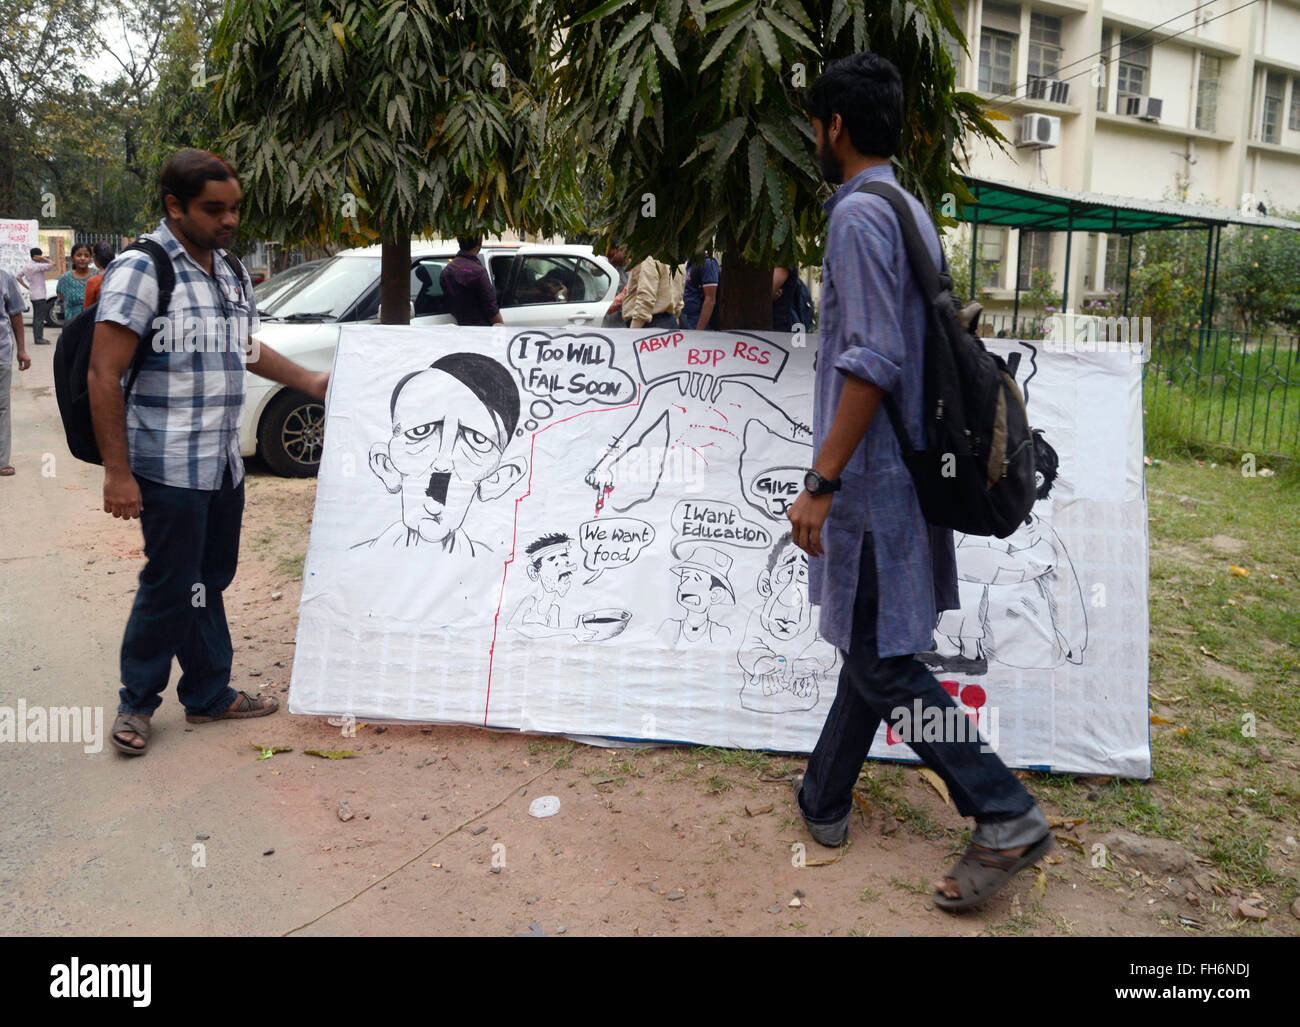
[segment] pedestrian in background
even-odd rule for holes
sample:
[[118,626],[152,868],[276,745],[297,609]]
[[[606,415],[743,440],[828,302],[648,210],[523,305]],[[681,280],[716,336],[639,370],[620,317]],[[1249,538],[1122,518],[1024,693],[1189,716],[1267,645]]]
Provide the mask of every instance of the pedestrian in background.
[[504,323],[499,310],[495,289],[486,268],[478,258],[482,241],[480,236],[468,237],[458,237],[459,253],[439,272],[440,287],[447,300],[447,310],[460,326],[487,326]]
[[13,476],[16,469],[10,464],[11,446],[11,403],[10,398],[13,362],[16,355],[20,371],[26,371],[31,365],[24,343],[24,328],[22,320],[25,304],[15,277],[0,268],[0,476]]
[[57,294],[63,299],[65,324],[81,313],[84,308],[85,287],[92,275],[90,268],[93,253],[87,244],[77,244],[72,249],[71,256],[73,267],[59,278],[56,287]]
[[602,322],[602,327],[609,327],[620,328],[625,326],[622,309],[626,294],[626,288],[630,273],[627,267],[628,259],[625,249],[619,244],[612,244],[605,255],[619,274],[619,291],[607,311]]
[[30,261],[19,270],[17,277],[28,289],[32,303],[33,345],[43,345],[48,344],[43,336],[43,328],[54,298],[47,295],[46,272],[53,266],[53,262],[44,256],[40,247],[33,247],[30,251]]
[[684,328],[692,330],[718,330],[718,318],[716,304],[720,273],[717,263],[706,250],[702,256],[688,261],[686,265],[683,299]]
[[99,242],[93,246],[94,260],[97,271],[86,283],[83,309],[89,307],[97,302],[103,280],[103,274],[115,256],[114,248],[109,243]]
[[631,270],[627,283],[622,308],[625,321],[628,327],[639,329],[647,325],[657,328],[673,328],[678,326],[678,317],[682,308],[682,280],[680,275],[666,264],[648,256]]
[[791,332],[794,321],[794,302],[799,286],[797,266],[775,268],[773,274],[772,327],[774,331]]

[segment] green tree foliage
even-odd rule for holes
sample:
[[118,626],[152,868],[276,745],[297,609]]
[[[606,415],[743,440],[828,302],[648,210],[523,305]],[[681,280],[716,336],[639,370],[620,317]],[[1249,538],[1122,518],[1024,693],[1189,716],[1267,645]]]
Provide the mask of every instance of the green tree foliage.
[[[1238,325],[1247,331],[1264,331],[1274,326],[1293,332],[1300,331],[1300,291],[1296,288],[1300,278],[1300,232],[1263,228],[1235,226],[1224,231],[1221,244],[1216,321],[1223,322],[1222,310],[1234,326]],[[1300,217],[1299,211],[1275,215],[1293,220]]]
[[608,167],[606,229],[629,243],[633,252],[677,261],[716,244],[723,253],[722,324],[733,327],[770,325],[770,267],[819,260],[826,194],[813,158],[813,133],[802,104],[802,93],[828,61],[868,48],[894,61],[903,76],[906,118],[897,169],[903,183],[932,204],[945,194],[967,195],[952,160],[965,141],[998,136],[976,95],[957,91],[945,38],[965,43],[949,4],[940,0],[575,0],[556,15],[556,34],[562,41],[553,71],[560,104],[548,126],[555,136],[575,143],[587,165]]
[[94,0],[0,0],[0,212],[11,217],[39,218],[43,195],[49,187],[46,163],[49,157],[38,121],[51,110],[59,110],[56,102],[71,81],[92,39]]

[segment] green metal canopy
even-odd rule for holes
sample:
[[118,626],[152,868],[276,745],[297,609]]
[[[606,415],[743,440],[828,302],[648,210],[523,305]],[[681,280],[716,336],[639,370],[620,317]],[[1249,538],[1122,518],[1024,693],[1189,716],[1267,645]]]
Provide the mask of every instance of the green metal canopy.
[[[975,297],[979,227],[984,226],[1067,233],[1062,308],[1067,310],[1072,233],[1080,231],[1128,236],[1123,309],[1127,317],[1133,236],[1142,232],[1166,230],[1207,230],[1207,242],[1201,316],[1202,326],[1208,325],[1213,316],[1220,240],[1224,224],[1300,231],[1300,222],[1224,208],[1169,201],[1158,201],[1014,183],[963,175],[974,200],[963,205],[956,218],[972,223],[970,296]],[[1013,322],[1018,316],[1021,250],[1018,246]]]

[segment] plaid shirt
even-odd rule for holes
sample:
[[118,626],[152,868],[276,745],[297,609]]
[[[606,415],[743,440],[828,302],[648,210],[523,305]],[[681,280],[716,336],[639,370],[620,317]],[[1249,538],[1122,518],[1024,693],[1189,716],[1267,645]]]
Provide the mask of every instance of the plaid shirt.
[[[810,561],[810,596],[820,607],[820,635],[840,649],[850,649],[859,563],[865,531],[872,534],[878,582],[877,640],[881,657],[924,652],[930,648],[939,611],[958,607],[953,532],[926,524],[892,426],[882,404],[842,474],[842,489],[834,495],[822,538],[825,556]],[[896,215],[884,198],[854,191],[868,180],[896,181],[889,165],[869,167],[843,184],[825,204],[829,217],[823,272],[819,346],[814,399],[814,444],[819,453],[834,418],[847,372],[894,394],[912,441],[922,439],[923,361],[927,306],[912,273]],[[908,198],[936,266],[942,256],[938,236],[919,200]]]
[[239,281],[223,257],[224,250],[213,251],[213,278],[198,265],[163,222],[148,238],[158,241],[171,256],[176,280],[165,326],[155,322],[159,288],[153,261],[147,253],[133,250],[118,254],[105,273],[95,320],[120,324],[139,334],[149,331],[150,347],[127,402],[126,421],[129,462],[134,474],[168,486],[217,491],[228,465],[235,485],[243,479],[238,427],[243,402],[246,347],[259,326],[250,277]]

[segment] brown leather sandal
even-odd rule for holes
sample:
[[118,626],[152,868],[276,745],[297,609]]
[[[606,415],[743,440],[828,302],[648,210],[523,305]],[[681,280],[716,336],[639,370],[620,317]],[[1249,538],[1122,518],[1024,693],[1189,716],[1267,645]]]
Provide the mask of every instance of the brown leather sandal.
[[203,716],[187,714],[185,719],[190,723],[205,723],[227,719],[245,719],[270,715],[278,710],[279,702],[275,697],[256,698],[245,692],[241,691],[237,702],[234,707],[214,716]]
[[[118,714],[114,722],[110,735],[110,742],[119,751],[130,756],[143,755],[147,751],[150,728],[150,722],[141,716],[132,714]],[[133,733],[139,736],[145,745],[136,747],[118,738],[119,732]]]

